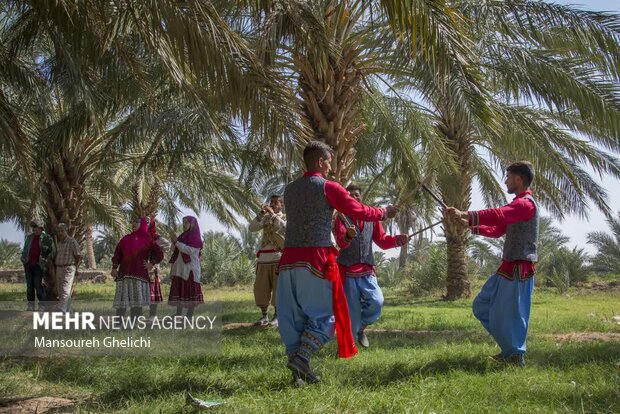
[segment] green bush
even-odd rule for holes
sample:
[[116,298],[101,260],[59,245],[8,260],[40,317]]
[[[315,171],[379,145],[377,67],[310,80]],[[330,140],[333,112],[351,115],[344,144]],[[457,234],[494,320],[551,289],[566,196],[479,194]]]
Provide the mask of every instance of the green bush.
[[445,285],[445,279],[447,272],[447,256],[445,243],[434,243],[427,246],[424,252],[419,252],[418,257],[410,265],[406,270],[405,278],[409,283],[409,291],[416,296],[420,296],[435,292],[443,289]]
[[233,236],[220,232],[209,232],[202,235],[205,242],[203,249],[201,259],[201,264],[202,282],[216,286],[231,286],[251,283],[255,275],[255,261],[247,257],[239,243]]
[[379,281],[380,286],[385,287],[393,287],[399,285],[403,280],[403,272],[399,268],[398,258],[383,259],[378,261],[376,257],[378,253],[380,254],[383,252],[375,253],[375,261],[376,263],[375,272]]
[[22,266],[20,259],[21,251],[21,246],[17,243],[9,241],[5,239],[0,239],[0,268],[21,268]]
[[583,249],[574,248],[570,249],[564,246],[562,246],[548,252],[540,262],[537,270],[539,276],[538,278],[539,282],[551,287],[556,287],[560,293],[564,293],[573,283],[587,280],[589,271],[587,266],[588,256]]

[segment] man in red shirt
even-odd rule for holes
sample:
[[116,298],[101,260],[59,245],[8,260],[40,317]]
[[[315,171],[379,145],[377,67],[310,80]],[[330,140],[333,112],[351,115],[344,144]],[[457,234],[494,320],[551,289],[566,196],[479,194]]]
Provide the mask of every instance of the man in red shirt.
[[27,235],[21,255],[21,260],[24,266],[27,289],[27,310],[32,311],[35,309],[35,292],[39,302],[39,308],[46,308],[45,302],[49,299],[43,282],[46,272],[47,260],[56,254],[55,244],[51,236],[44,232],[43,221],[35,219],[31,223],[32,233]]
[[[339,267],[339,272],[344,281],[344,286],[350,315],[352,331],[361,346],[365,348],[369,348],[369,342],[365,332],[367,326],[377,321],[380,315],[384,299],[375,274],[375,265],[372,247],[373,242],[384,250],[406,245],[408,241],[408,236],[403,234],[396,236],[387,235],[380,221],[368,222],[352,219],[339,212],[336,218],[334,226],[334,232],[338,246],[341,249],[337,260]],[[346,189],[355,200],[361,202],[362,195],[361,188],[355,185],[349,185]]]
[[497,361],[525,365],[524,355],[526,350],[526,342],[534,281],[535,265],[537,259],[537,246],[539,227],[539,217],[538,206],[529,188],[534,178],[534,172],[532,164],[526,161],[512,163],[506,170],[506,184],[508,193],[516,195],[511,203],[501,208],[464,212],[454,208],[448,208],[445,213],[459,224],[470,227],[472,234],[496,238],[506,235],[502,256],[502,262],[497,272],[484,285],[473,303],[473,312],[476,317],[493,337],[501,348],[501,352],[492,358]]
[[288,357],[287,367],[292,371],[297,385],[302,385],[304,381],[317,382],[318,378],[310,368],[309,363],[311,356],[322,348],[333,336],[336,329],[339,357],[351,357],[357,353],[353,339],[345,296],[336,261],[336,253],[331,239],[333,211],[337,210],[356,220],[375,221],[395,216],[397,207],[377,208],[366,206],[353,199],[340,184],[326,179],[331,170],[333,150],[321,142],[313,141],[304,148],[304,161],[307,172],[287,186],[284,195],[284,202],[287,207],[287,223],[284,248],[280,261],[277,294],[279,329]]

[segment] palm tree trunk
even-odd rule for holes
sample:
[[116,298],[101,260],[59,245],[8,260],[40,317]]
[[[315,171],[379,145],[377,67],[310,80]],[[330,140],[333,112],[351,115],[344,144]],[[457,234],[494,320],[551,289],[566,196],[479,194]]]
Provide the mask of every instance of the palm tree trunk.
[[88,225],[86,229],[85,240],[86,249],[87,265],[87,269],[96,269],[96,263],[94,251],[93,234],[93,229],[92,225]]
[[[299,74],[299,91],[300,97],[299,108],[302,121],[309,130],[313,131],[314,139],[324,142],[334,148],[333,169],[334,179],[343,184],[347,182],[354,172],[356,151],[354,147],[365,125],[355,122],[362,91],[362,73],[355,64],[360,52],[353,47],[345,46],[337,55],[330,50],[326,68],[316,68],[320,59],[311,52],[305,55],[295,55],[295,61]],[[325,23],[332,41],[336,44],[341,42],[349,28],[346,19],[337,19],[332,12],[334,5],[329,2],[326,6],[326,18]]]
[[465,229],[455,227],[451,222],[444,221],[446,242],[447,246],[447,262],[446,292],[445,299],[450,300],[454,300],[460,298],[469,297],[471,293],[468,273],[466,253],[467,249],[467,233]]
[[83,242],[85,236],[86,228],[84,221],[85,179],[79,172],[76,161],[62,158],[54,160],[44,168],[44,183],[43,188],[44,202],[47,213],[47,226],[52,232],[55,232],[55,227],[60,223],[65,223],[68,227],[68,235],[74,238],[79,242]]
[[[440,185],[443,198],[448,205],[453,206],[463,211],[468,211],[471,202],[472,168],[471,162],[473,154],[473,147],[466,134],[467,130],[463,123],[448,114],[444,113],[442,121],[437,127],[454,153],[459,167],[459,175],[440,178]],[[456,225],[448,220],[444,220],[444,225],[447,248],[446,300],[455,300],[461,298],[469,297],[471,293],[467,262],[467,229]]]

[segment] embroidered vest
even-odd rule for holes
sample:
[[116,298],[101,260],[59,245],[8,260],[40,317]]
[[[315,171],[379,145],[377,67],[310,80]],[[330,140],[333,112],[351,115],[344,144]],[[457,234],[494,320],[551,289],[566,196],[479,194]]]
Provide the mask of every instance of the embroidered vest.
[[284,194],[284,201],[287,213],[287,222],[284,247],[328,247],[332,245],[331,238],[332,219],[333,209],[329,204],[325,195],[325,178],[318,176],[303,176],[290,183],[286,188]]
[[[344,266],[351,266],[360,263],[366,264],[374,266],[375,264],[372,248],[372,238],[374,223],[372,222],[365,222],[363,230],[357,229],[357,233],[347,248],[341,249],[337,261]],[[354,223],[353,219],[346,217],[349,223]]]
[[539,232],[539,216],[538,207],[532,196],[528,194],[524,198],[531,200],[536,208],[535,215],[530,220],[507,225],[506,238],[503,250],[502,259],[506,261],[525,260],[535,262],[538,260],[537,251],[537,244]]

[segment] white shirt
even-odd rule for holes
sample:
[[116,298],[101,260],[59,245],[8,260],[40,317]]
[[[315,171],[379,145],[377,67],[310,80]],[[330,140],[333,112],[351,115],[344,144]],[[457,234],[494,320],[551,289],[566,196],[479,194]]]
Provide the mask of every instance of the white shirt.
[[[199,257],[200,249],[189,246],[181,242],[177,241],[174,245],[178,248],[180,253],[175,262],[171,265],[170,274],[171,277],[175,276],[180,277],[184,280],[188,280],[190,273],[193,273],[193,278],[194,282],[200,283],[201,279],[200,259]],[[181,253],[185,254],[190,256],[191,260],[188,264],[184,262]]]
[[[283,212],[280,212],[273,215],[265,214],[262,218],[258,215],[249,225],[249,230],[252,232],[256,232],[262,230],[267,224],[276,224],[278,233],[284,233],[286,227],[286,223]],[[278,250],[276,246],[266,241],[263,236],[260,249],[257,253],[257,263],[278,263],[283,252],[280,251],[266,252],[270,250]]]

